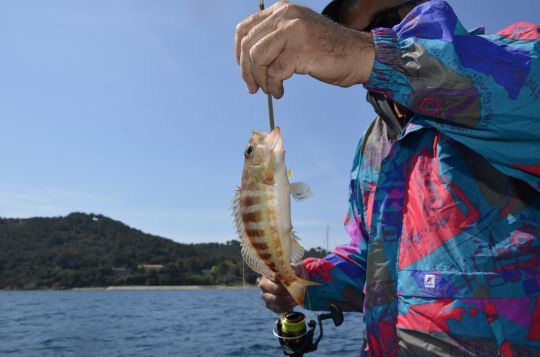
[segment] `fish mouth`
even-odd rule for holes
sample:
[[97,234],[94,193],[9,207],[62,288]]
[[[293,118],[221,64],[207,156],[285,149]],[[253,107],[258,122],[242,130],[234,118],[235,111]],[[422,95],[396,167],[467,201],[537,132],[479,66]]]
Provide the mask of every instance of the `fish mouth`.
[[282,138],[280,134],[280,129],[281,128],[277,127],[271,131],[268,135],[266,139],[268,144],[269,144],[273,152],[277,153],[283,151],[283,142]]

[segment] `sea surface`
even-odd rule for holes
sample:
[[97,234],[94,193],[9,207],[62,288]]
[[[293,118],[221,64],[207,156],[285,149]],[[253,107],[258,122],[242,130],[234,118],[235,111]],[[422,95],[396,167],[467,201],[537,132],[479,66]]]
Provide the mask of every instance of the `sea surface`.
[[[243,289],[223,289],[143,291],[0,291],[0,356],[283,356],[272,330],[277,315],[265,309],[257,289],[247,288]],[[349,313],[341,326],[335,327],[332,321],[325,321],[323,338],[316,353],[306,356],[358,356],[362,344],[363,334],[362,315]],[[316,318],[316,313],[304,311],[309,318]]]

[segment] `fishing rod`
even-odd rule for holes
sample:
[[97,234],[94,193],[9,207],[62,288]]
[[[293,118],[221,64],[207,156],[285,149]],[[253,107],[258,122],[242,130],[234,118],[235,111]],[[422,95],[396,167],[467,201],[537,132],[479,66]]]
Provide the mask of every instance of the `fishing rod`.
[[[267,94],[267,103],[268,107],[269,119],[270,131],[274,130],[275,126],[274,124],[274,120],[273,101],[271,93]],[[265,9],[265,7],[264,0],[260,0],[259,5],[259,10],[261,11]]]

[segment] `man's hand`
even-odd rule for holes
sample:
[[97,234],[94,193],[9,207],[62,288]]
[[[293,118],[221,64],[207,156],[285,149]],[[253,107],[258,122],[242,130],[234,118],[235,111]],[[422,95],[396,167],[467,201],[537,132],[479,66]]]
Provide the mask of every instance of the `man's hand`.
[[237,25],[235,37],[235,49],[237,61],[240,65],[243,78],[246,82],[250,93],[255,93],[261,87],[265,93],[270,93],[276,98],[282,98],[284,91],[283,82],[295,73],[308,74],[324,82],[345,87],[360,83],[364,83],[368,80],[374,60],[373,42],[370,34],[346,28],[309,9],[284,1],[279,1],[268,9],[255,13]]
[[[272,280],[262,276],[258,284],[258,285],[261,290],[261,296],[267,308],[277,313],[280,313],[292,310],[297,305],[283,284],[278,280]],[[304,270],[302,263],[291,265],[297,276],[303,279],[307,279],[307,275]]]

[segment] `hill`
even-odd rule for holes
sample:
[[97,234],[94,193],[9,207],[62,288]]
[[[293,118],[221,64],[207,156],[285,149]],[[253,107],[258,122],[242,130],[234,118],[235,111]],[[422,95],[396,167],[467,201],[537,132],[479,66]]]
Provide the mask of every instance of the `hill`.
[[[216,284],[239,285],[244,281],[249,284],[255,282],[258,275],[242,264],[239,241],[230,241],[226,243],[181,244],[168,239],[148,234],[101,215],[73,213],[65,217],[17,219],[11,218],[0,218],[0,289],[65,289],[69,288],[138,285],[212,285]],[[326,253],[320,248],[307,251],[305,256],[322,256]]]

